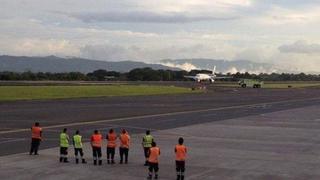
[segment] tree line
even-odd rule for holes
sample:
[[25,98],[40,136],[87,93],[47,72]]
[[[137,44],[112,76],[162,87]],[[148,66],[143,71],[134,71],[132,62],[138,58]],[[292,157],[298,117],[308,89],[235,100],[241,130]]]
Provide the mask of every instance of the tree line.
[[[22,80],[39,81],[43,80],[66,81],[107,81],[105,80],[114,81],[187,81],[191,81],[183,76],[193,76],[199,73],[211,73],[211,71],[201,70],[193,70],[189,72],[185,71],[161,70],[154,70],[150,68],[138,68],[130,71],[131,72],[122,73],[114,71],[109,71],[101,69],[86,74],[78,72],[55,73],[43,72],[14,72],[4,71],[6,72],[0,72],[0,80],[10,80],[14,81],[18,80]],[[270,74],[262,73],[260,74],[240,73],[239,72],[235,74],[216,74],[219,76],[232,76],[233,78],[226,79],[222,79],[222,81],[237,81],[241,79],[257,79],[265,81],[320,81],[320,75],[315,75],[302,73],[298,74],[280,73],[274,73]]]

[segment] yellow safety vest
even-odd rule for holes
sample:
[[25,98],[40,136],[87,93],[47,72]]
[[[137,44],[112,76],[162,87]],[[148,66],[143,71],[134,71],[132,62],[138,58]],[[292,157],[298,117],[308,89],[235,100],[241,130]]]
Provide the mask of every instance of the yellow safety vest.
[[152,147],[153,137],[150,135],[145,135],[143,138],[143,145],[144,147],[148,147],[148,148]]
[[77,148],[82,148],[82,136],[80,135],[74,135],[73,137],[74,147]]
[[69,140],[68,142],[69,136],[65,133],[61,133],[60,136],[60,147],[69,147]]

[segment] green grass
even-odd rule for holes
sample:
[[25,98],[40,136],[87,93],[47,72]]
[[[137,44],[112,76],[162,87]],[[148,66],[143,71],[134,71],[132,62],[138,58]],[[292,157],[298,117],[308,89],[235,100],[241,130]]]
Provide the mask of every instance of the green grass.
[[284,88],[288,88],[288,86],[291,86],[291,88],[299,88],[316,87],[320,87],[320,83],[316,83],[310,82],[312,83],[306,82],[282,82],[278,83],[270,82],[271,83],[266,82],[263,86],[263,88],[278,88],[282,89]]
[[159,86],[137,85],[110,85],[106,86],[0,86],[0,101],[30,100],[51,99],[79,98],[90,97],[98,97],[121,96],[129,96],[150,95],[173,94],[191,93],[200,91],[191,91],[191,89],[178,87],[168,86]]
[[[291,88],[300,88],[315,87],[319,87],[320,89],[320,82],[308,82],[290,81],[288,82],[265,82],[263,86],[262,84],[262,88],[277,89],[284,89],[289,87],[287,86],[291,86]],[[234,83],[226,82],[228,83],[220,82],[216,84],[217,86],[228,87],[240,87],[235,81]]]

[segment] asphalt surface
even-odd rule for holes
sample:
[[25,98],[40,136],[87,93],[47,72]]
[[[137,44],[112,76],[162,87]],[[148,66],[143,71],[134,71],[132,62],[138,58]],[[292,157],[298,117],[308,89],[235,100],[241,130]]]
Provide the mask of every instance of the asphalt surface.
[[41,149],[58,146],[58,137],[59,133],[63,127],[67,127],[71,135],[78,128],[87,139],[94,129],[99,129],[105,134],[110,127],[115,128],[118,132],[120,128],[127,128],[131,134],[141,133],[148,129],[161,130],[187,126],[204,123],[262,114],[297,108],[320,105],[320,89],[281,89],[277,90],[269,89],[241,89],[210,87],[207,93],[187,95],[153,96],[125,97],[95,98],[41,101],[32,101],[4,102],[0,103],[0,156],[25,152],[29,151],[30,141],[30,128],[35,121],[40,122],[41,126],[45,127],[44,132],[44,140],[41,145]]
[[[178,137],[183,136],[188,150],[185,175],[187,180],[233,180],[319,180],[320,156],[319,134],[320,122],[320,105],[306,106],[305,107],[273,112],[199,124],[164,130],[152,131],[154,138],[161,150],[161,154],[159,158],[159,175],[161,180],[169,180],[176,179],[173,147],[177,142]],[[147,167],[143,166],[144,162],[144,157],[141,145],[141,140],[144,134],[131,134],[131,142],[129,154],[129,164],[119,164],[119,154],[117,149],[115,156],[116,164],[112,165],[107,164],[105,147],[106,141],[103,142],[102,166],[93,166],[92,150],[88,142],[83,145],[84,156],[89,164],[75,164],[74,149],[70,147],[68,156],[70,163],[59,163],[59,148],[57,147],[41,150],[39,156],[31,156],[26,153],[15,154],[0,157],[0,177],[13,180],[44,179],[48,180],[63,179],[69,180],[73,179],[80,180],[105,178],[123,180],[137,180],[146,179],[148,172]]]

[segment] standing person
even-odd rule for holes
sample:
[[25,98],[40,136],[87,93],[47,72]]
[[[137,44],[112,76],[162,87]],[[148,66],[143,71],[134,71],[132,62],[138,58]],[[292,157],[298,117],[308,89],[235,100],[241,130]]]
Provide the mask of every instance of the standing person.
[[106,137],[107,141],[107,163],[110,164],[110,163],[113,164],[115,163],[114,159],[116,144],[117,136],[113,129],[110,129],[109,132]]
[[31,156],[34,152],[34,155],[38,155],[38,149],[40,145],[40,143],[42,139],[42,129],[39,124],[37,121],[31,129],[32,135],[31,145],[30,154]]
[[148,179],[152,180],[153,170],[155,174],[154,179],[158,179],[159,162],[160,150],[160,148],[156,146],[156,143],[154,142],[152,142],[152,148],[151,146],[148,160],[149,168],[149,172]]
[[74,149],[76,160],[76,164],[80,163],[79,162],[79,159],[78,154],[80,154],[82,161],[83,164],[87,163],[86,162],[84,158],[83,159],[84,154],[83,151],[82,136],[80,134],[79,130],[77,130],[75,135],[73,137],[73,141]]
[[64,162],[67,163],[69,162],[67,158],[68,153],[69,141],[69,137],[67,133],[67,128],[64,128],[61,134],[60,135],[60,162]]
[[102,166],[102,160],[101,158],[102,154],[101,150],[102,142],[102,136],[98,130],[95,130],[93,135],[91,137],[92,152],[93,152],[94,165],[97,165],[97,159],[100,166],[101,164]]
[[184,180],[185,164],[185,160],[186,158],[187,148],[183,145],[184,141],[184,140],[181,136],[178,141],[178,143],[175,147],[176,160],[176,164],[177,180]]
[[145,162],[144,166],[148,166],[148,158],[150,153],[149,151],[152,146],[152,143],[154,140],[152,135],[150,135],[150,130],[148,130],[147,129],[146,134],[143,138],[142,141],[142,145],[144,150]]
[[130,141],[130,137],[128,133],[125,129],[123,129],[120,135],[120,146],[119,150],[120,154],[120,164],[124,163],[123,162],[123,156],[125,156],[125,162],[127,165],[128,161],[128,156]]

